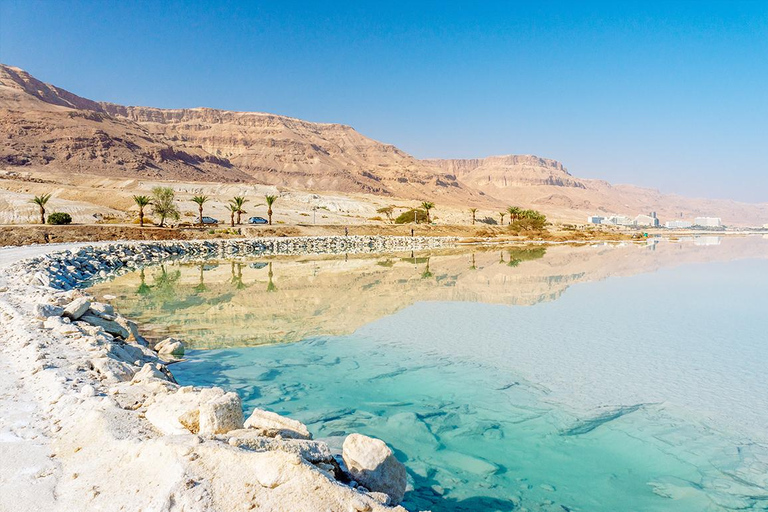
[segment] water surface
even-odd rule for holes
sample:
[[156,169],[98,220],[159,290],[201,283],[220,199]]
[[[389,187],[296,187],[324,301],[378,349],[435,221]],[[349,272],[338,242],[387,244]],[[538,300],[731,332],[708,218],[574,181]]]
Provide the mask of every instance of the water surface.
[[153,328],[155,336],[179,335],[197,347],[184,363],[174,365],[174,373],[182,384],[217,385],[238,391],[249,409],[258,405],[305,421],[316,436],[338,447],[347,433],[360,432],[386,439],[406,464],[412,488],[404,500],[408,508],[438,511],[479,510],[683,511],[768,510],[768,355],[767,330],[768,240],[738,238],[621,246],[497,248],[367,257],[277,258],[171,264],[126,275],[93,287],[96,294],[115,294],[119,310]]

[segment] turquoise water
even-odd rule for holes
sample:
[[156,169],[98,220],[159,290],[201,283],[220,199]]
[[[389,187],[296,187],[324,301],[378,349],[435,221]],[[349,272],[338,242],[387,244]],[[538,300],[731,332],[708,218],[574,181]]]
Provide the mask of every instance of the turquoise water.
[[[128,275],[96,288],[97,293],[120,293],[116,305],[125,313],[160,326],[170,310],[185,320],[171,330],[200,344],[213,336],[218,317],[222,337],[232,336],[230,348],[191,351],[186,361],[172,366],[181,384],[216,385],[238,391],[248,409],[261,406],[304,421],[316,436],[339,448],[347,433],[360,432],[387,440],[407,467],[411,484],[404,503],[407,508],[440,511],[520,510],[543,511],[679,511],[768,510],[768,316],[768,242],[756,240],[730,242],[713,247],[677,244],[644,247],[558,248],[539,253],[491,253],[440,255],[420,259],[295,261],[272,265],[266,288],[259,264],[241,271],[220,264],[219,268],[239,277],[231,290],[206,297],[218,280],[211,278],[206,291],[189,276],[203,275],[203,269],[182,266],[173,295],[149,282],[138,302]],[[280,306],[266,318],[248,319],[238,304],[252,308],[269,301]],[[241,347],[263,342],[258,333],[276,323],[282,328],[269,334],[270,341],[282,336],[293,342]]]

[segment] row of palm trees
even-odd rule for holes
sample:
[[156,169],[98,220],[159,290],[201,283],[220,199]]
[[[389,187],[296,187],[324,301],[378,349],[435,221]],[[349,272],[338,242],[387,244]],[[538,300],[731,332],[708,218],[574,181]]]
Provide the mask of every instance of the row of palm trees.
[[[134,195],[133,198],[139,209],[139,220],[140,226],[144,226],[145,213],[144,210],[147,206],[155,205],[154,213],[160,215],[161,218],[160,227],[162,227],[166,216],[168,216],[169,206],[162,204],[168,201],[162,197],[164,190],[153,189],[153,198],[145,195]],[[244,209],[244,205],[248,200],[243,196],[235,196],[229,202],[226,208],[230,215],[230,223],[231,227],[241,224],[241,215],[247,213]],[[204,206],[210,199],[208,195],[196,195],[190,200],[198,205],[198,223],[203,226]],[[273,213],[272,206],[279,197],[275,195],[265,195],[265,201],[267,206],[268,224],[272,226],[272,217]],[[176,209],[175,215],[178,219],[178,212]]]
[[[525,209],[515,206],[510,206],[504,211],[499,213],[501,225],[504,225],[504,220],[505,216],[509,215],[509,225],[518,220],[523,219],[529,219],[534,220],[545,219],[545,216],[540,212],[530,209]],[[469,211],[471,215],[472,225],[475,225],[478,208],[470,208]]]

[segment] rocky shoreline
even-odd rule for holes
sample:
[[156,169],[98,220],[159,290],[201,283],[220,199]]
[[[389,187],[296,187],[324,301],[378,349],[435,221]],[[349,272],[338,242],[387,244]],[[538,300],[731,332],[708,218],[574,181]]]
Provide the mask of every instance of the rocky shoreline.
[[51,253],[14,263],[0,273],[1,365],[6,374],[0,388],[9,387],[8,399],[18,410],[19,421],[0,423],[0,438],[9,437],[12,442],[0,443],[0,454],[7,465],[0,473],[0,482],[22,495],[25,505],[18,510],[207,510],[342,511],[405,510],[398,506],[407,485],[405,469],[385,443],[359,434],[349,434],[341,454],[334,454],[324,442],[314,439],[302,423],[258,408],[245,418],[239,396],[220,388],[179,387],[163,358],[182,351],[183,343],[167,339],[151,348],[140,334],[140,327],[114,310],[110,304],[97,302],[79,287],[118,273],[169,260],[261,255],[387,252],[443,247],[456,241],[450,238],[353,236],[157,242],[126,242],[93,245]]

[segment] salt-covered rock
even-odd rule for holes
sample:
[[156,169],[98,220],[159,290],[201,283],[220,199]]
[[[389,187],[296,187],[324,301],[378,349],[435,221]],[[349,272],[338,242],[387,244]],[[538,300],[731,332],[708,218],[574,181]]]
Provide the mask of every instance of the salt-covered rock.
[[199,433],[203,435],[220,434],[243,428],[243,416],[241,398],[235,393],[230,392],[213,400],[207,402],[200,405],[199,410]]
[[112,317],[114,314],[114,309],[112,305],[98,302],[92,302],[89,307],[89,309],[94,315],[103,317],[106,316]]
[[124,338],[128,338],[130,334],[128,330],[114,321],[97,316],[87,314],[80,317],[81,320],[95,326],[103,328],[107,333]]
[[185,352],[185,348],[184,343],[180,340],[170,337],[163,340],[156,344],[154,348],[159,354],[177,356],[183,356]]
[[402,500],[407,484],[407,478],[405,466],[396,459],[391,449],[381,440],[358,434],[351,434],[345,439],[342,449],[342,456],[351,477],[371,491],[386,493],[391,499],[393,504],[398,504]]
[[117,315],[114,320],[117,323],[129,331],[129,336],[125,339],[134,341],[140,345],[147,346],[147,342],[140,334],[136,323],[120,315]]
[[149,382],[156,379],[167,381],[168,379],[166,375],[158,368],[156,364],[146,363],[133,377],[131,382],[135,384],[145,382]]
[[284,438],[305,439],[312,439],[312,435],[304,424],[296,420],[282,416],[276,413],[256,408],[245,422],[245,428],[258,430],[261,435],[268,437],[274,437],[278,435]]
[[248,449],[254,451],[260,452],[277,450],[297,454],[305,460],[312,463],[330,463],[334,460],[331,450],[325,442],[303,439],[278,439],[259,436],[258,433],[250,429],[229,431],[225,437],[230,445]]
[[57,305],[45,303],[40,303],[35,305],[35,314],[36,318],[45,319],[49,317],[58,317],[63,314],[64,310],[63,308]]
[[107,380],[122,382],[131,381],[135,373],[135,369],[131,366],[123,362],[115,360],[110,357],[99,357],[91,360],[91,363],[95,370]]
[[78,320],[87,312],[91,305],[91,301],[84,297],[81,297],[74,300],[64,308],[63,315],[73,320]]
[[179,420],[185,416],[185,423],[190,424],[190,414],[194,417],[195,411],[199,411],[202,404],[224,396],[225,392],[220,388],[209,388],[197,389],[190,387],[183,387],[172,393],[155,397],[155,402],[149,405],[145,414],[146,418],[162,433],[172,435],[196,433]]

